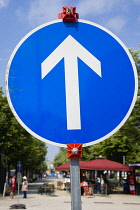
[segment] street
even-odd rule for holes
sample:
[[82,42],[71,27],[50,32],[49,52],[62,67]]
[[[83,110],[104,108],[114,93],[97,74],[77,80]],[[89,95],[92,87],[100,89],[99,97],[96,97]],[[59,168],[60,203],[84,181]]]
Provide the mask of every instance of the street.
[[[33,183],[29,183],[29,189],[27,193],[27,199],[23,199],[22,191],[20,194],[19,199],[19,204],[24,204],[28,210],[66,210],[71,210],[71,198],[70,193],[64,190],[55,190],[55,194],[53,195],[47,195],[43,194],[43,195],[38,194],[38,190],[39,186],[46,182],[52,183],[55,184],[55,188],[57,186],[56,183],[61,179],[51,178],[43,178],[42,180],[38,180]],[[140,196],[135,195],[115,194],[109,194],[111,195],[103,196],[99,195],[91,196],[83,196],[81,197],[82,203],[82,210],[103,210],[101,209],[108,210],[112,210],[110,209],[117,210],[139,210],[140,208]],[[0,210],[7,210],[14,204],[18,204],[18,195],[16,194],[12,200],[9,200],[9,197],[1,197],[0,200]]]

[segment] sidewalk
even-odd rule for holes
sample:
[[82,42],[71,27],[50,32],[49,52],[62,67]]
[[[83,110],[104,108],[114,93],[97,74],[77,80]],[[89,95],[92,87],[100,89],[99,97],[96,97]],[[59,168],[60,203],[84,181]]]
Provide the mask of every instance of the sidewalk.
[[[28,210],[71,210],[71,198],[69,193],[65,191],[56,190],[54,195],[50,196],[51,195],[38,195],[38,187],[44,183],[45,182],[50,182],[55,184],[56,187],[56,182],[60,180],[61,179],[46,179],[44,178],[40,181],[36,180],[38,181],[29,184],[29,190],[27,193],[27,199],[23,199],[23,197],[22,193],[20,193],[19,200],[19,204],[24,204]],[[91,209],[98,210],[129,210],[140,210],[140,196],[132,195],[127,195],[111,194],[113,195],[103,196],[95,196],[87,197],[83,196],[81,197],[82,203],[82,210],[93,210]],[[14,198],[15,199],[9,200],[9,197],[0,198],[0,210],[9,210],[10,206],[14,204],[18,204],[18,197],[16,194]]]

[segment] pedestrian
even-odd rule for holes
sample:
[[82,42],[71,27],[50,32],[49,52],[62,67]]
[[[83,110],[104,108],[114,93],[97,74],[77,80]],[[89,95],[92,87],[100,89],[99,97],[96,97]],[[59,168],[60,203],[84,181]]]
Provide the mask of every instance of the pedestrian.
[[41,180],[42,180],[42,173],[41,173],[38,175],[38,179]]
[[23,198],[27,198],[27,196],[28,184],[26,176],[23,177],[22,187],[21,191],[23,191]]
[[14,175],[10,180],[10,188],[11,186],[10,194],[10,198],[8,199],[13,199],[14,197],[14,192],[16,188],[16,183],[15,185],[16,179],[16,177]]

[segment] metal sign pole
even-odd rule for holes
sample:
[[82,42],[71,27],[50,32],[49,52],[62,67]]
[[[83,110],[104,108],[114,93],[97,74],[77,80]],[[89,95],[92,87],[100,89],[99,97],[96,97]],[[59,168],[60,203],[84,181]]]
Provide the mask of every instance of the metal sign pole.
[[21,172],[18,172],[17,175],[18,188],[18,205],[19,203],[19,192],[21,179]]
[[71,189],[71,210],[80,210],[82,209],[81,204],[81,196],[80,179],[80,163],[79,159],[82,158],[82,144],[68,144],[67,146],[68,156],[69,160],[70,158],[70,171]]
[[18,182],[18,206],[19,204],[19,180]]
[[18,171],[17,175],[18,189],[18,206],[19,204],[19,191],[20,187],[21,177],[22,166],[20,161],[18,161],[17,168],[17,173]]
[[82,210],[81,203],[81,197],[80,182],[80,174],[79,159],[70,159],[70,171],[71,187],[71,210]]

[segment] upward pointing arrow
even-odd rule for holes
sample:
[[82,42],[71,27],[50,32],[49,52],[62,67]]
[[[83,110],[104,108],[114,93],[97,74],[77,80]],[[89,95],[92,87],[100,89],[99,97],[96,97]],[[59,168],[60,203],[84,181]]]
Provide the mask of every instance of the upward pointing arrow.
[[79,85],[78,70],[78,64],[77,57],[78,57],[86,64],[96,73],[101,77],[101,64],[99,60],[95,57],[88,51],[78,42],[71,36],[69,35],[45,60],[41,63],[42,73],[42,80],[58,63],[63,57],[64,59],[65,75],[65,80],[66,100],[67,124],[67,129],[70,130],[81,129],[81,125],[80,106]]

